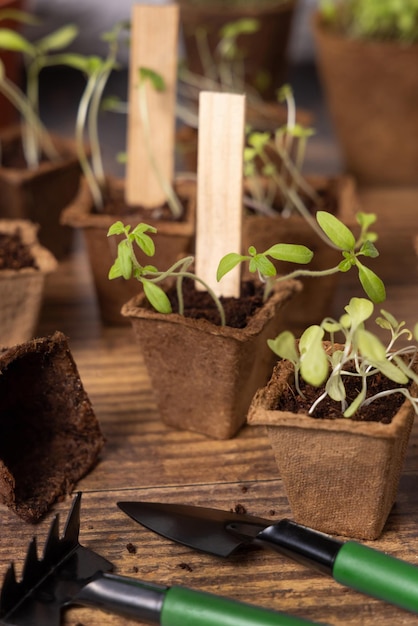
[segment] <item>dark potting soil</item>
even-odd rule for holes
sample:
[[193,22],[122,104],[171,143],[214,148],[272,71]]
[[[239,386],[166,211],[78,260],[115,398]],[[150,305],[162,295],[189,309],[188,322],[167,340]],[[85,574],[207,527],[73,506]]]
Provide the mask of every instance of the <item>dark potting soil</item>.
[[[123,194],[118,190],[114,193],[108,186],[104,192],[104,204],[103,213],[119,217],[122,219],[134,215],[138,224],[141,220],[147,224],[147,220],[178,221],[183,221],[187,199],[179,197],[180,202],[184,209],[182,215],[179,219],[174,217],[168,203],[151,209],[145,207],[140,205],[134,205],[130,206],[126,204]],[[99,213],[96,207],[93,212]],[[136,223],[131,226],[136,226]]]
[[[358,410],[351,419],[358,421],[373,421],[385,423],[390,423],[406,398],[400,392],[377,399],[369,405]],[[314,401],[323,393],[325,387],[315,388],[300,380],[300,387],[305,396],[305,399],[296,393],[294,388],[288,387],[286,392],[282,394],[277,403],[276,410],[307,414]],[[346,419],[341,412],[341,405],[327,396],[316,408],[312,415],[313,418],[339,419],[338,418]],[[378,373],[368,380],[367,398],[379,392],[400,386]],[[347,401],[350,405],[360,391],[358,378],[351,377],[343,377],[347,395]]]
[[30,251],[29,247],[22,242],[19,232],[11,234],[7,233],[0,233],[0,269],[10,269],[17,270],[26,267],[33,267],[37,269],[37,266],[34,258]]
[[[227,326],[235,328],[244,328],[256,310],[263,305],[263,285],[256,285],[250,281],[244,281],[242,285],[240,298],[226,297],[219,297],[225,312]],[[183,283],[184,305],[184,316],[198,319],[204,319],[216,325],[220,325],[220,318],[218,310],[210,294],[205,291],[199,291],[195,288],[194,281],[190,279],[184,279]],[[173,286],[166,292],[174,312],[178,312],[178,302],[176,288]]]

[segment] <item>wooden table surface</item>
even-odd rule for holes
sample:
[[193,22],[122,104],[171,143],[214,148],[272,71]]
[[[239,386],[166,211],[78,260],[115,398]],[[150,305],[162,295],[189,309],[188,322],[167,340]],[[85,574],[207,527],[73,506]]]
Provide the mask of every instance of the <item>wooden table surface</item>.
[[[281,610],[319,622],[343,626],[416,624],[417,616],[343,587],[332,580],[271,551],[240,552],[227,561],[199,553],[170,542],[138,526],[116,507],[117,500],[159,500],[230,509],[241,503],[249,513],[273,519],[291,515],[268,441],[262,428],[245,426],[236,438],[226,441],[213,441],[196,434],[173,430],[163,425],[158,416],[144,365],[130,327],[106,328],[100,324],[91,278],[82,240],[79,236],[74,253],[60,264],[58,271],[48,278],[46,298],[37,334],[45,335],[61,329],[67,336],[81,376],[107,440],[100,464],[76,486],[83,491],[80,542],[113,562],[116,573],[166,585],[178,584]],[[385,279],[388,289],[386,308],[411,325],[418,319],[417,262],[413,252],[412,237],[418,230],[418,190],[377,190],[362,191],[363,209],[378,212],[381,256],[373,266]],[[418,423],[413,430],[396,504],[380,539],[371,543],[374,547],[418,565]],[[20,573],[28,542],[35,533],[41,549],[53,515],[59,511],[62,527],[72,501],[69,495],[40,524],[33,526],[22,521],[5,507],[0,507],[0,577],[3,573],[13,558]],[[67,610],[62,623],[68,626],[98,626],[139,623],[91,609],[77,607]],[[337,314],[352,294],[358,294],[355,281],[351,279],[340,288],[335,301]],[[127,550],[130,543],[136,550]]]

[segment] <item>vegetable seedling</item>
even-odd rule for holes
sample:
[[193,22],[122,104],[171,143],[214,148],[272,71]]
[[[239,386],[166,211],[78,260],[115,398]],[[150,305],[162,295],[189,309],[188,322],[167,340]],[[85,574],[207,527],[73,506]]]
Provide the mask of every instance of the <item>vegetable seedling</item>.
[[383,281],[369,268],[362,262],[361,257],[374,258],[378,256],[378,251],[373,242],[376,238],[376,234],[368,230],[377,217],[373,214],[357,213],[357,220],[361,227],[360,234],[357,239],[349,228],[333,215],[325,211],[318,211],[316,217],[319,227],[335,248],[340,250],[343,258],[336,266],[322,270],[312,270],[300,268],[281,276],[277,276],[277,269],[270,259],[301,264],[308,264],[314,255],[308,247],[291,244],[276,244],[260,254],[252,245],[248,251],[248,256],[237,253],[229,253],[222,258],[217,269],[217,280],[219,281],[239,264],[245,262],[249,262],[249,271],[253,273],[257,272],[260,278],[265,284],[265,298],[270,292],[274,281],[280,281],[304,277],[319,277],[341,272],[345,273],[353,267],[357,268],[359,280],[367,296],[375,303],[382,302],[386,297],[386,291]]
[[[23,91],[6,76],[3,63],[0,67],[0,92],[9,100],[22,116],[25,122],[22,138],[23,148],[28,167],[33,168],[39,166],[42,150],[51,160],[58,159],[58,154],[45,127],[40,120],[39,111],[39,76],[43,68],[50,66],[67,64],[68,60],[67,54],[60,52],[72,43],[78,34],[78,28],[72,24],[68,24],[32,43],[20,33],[8,28],[0,28],[0,49],[22,53],[26,69],[26,92]],[[29,13],[17,10],[5,10],[0,13],[0,20],[10,18],[27,25],[35,25],[40,22]]]
[[[405,322],[398,322],[392,314],[382,309],[376,323],[382,328],[389,331],[390,337],[386,346],[372,331],[365,329],[365,322],[373,315],[374,305],[368,298],[352,298],[345,308],[345,314],[338,320],[326,318],[318,325],[312,325],[305,330],[298,341],[290,331],[283,331],[274,339],[268,339],[268,345],[276,355],[292,363],[295,374],[295,388],[298,394],[304,397],[300,384],[300,379],[315,387],[326,386],[310,407],[309,414],[313,414],[316,407],[327,397],[341,404],[341,411],[345,417],[350,418],[361,408],[370,404],[377,399],[394,394],[403,394],[411,403],[418,415],[418,399],[412,396],[407,386],[411,381],[418,383],[418,378],[415,368],[418,349],[416,345],[395,349],[394,344],[402,336],[406,336],[408,340],[418,340],[418,323],[412,332],[405,328]],[[367,397],[369,379],[379,373],[395,383],[394,387]],[[359,393],[349,405],[347,398],[345,377],[355,377],[358,381]],[[325,350],[323,342],[327,332],[333,347],[337,333],[343,335],[342,349]]]
[[225,325],[225,315],[223,307],[219,299],[208,284],[189,270],[195,261],[193,256],[186,257],[176,262],[166,271],[160,271],[154,266],[149,264],[143,265],[139,261],[135,251],[137,248],[150,258],[155,255],[155,244],[150,234],[155,234],[158,229],[144,223],[140,223],[132,230],[130,225],[124,225],[122,221],[117,221],[109,229],[107,236],[122,235],[123,239],[118,243],[116,260],[110,269],[108,277],[112,280],[121,277],[128,281],[132,276],[142,284],[146,298],[156,311],[165,314],[171,313],[172,309],[169,299],[158,283],[170,279],[175,279],[179,311],[180,316],[184,314],[184,300],[182,290],[182,282],[184,278],[189,278],[200,283],[211,296],[217,307],[222,325]]

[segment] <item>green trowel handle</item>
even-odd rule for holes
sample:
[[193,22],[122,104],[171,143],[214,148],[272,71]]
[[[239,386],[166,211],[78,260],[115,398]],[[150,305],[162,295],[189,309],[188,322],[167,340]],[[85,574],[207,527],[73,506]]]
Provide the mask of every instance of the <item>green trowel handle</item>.
[[304,619],[243,603],[215,595],[185,588],[172,586],[167,592],[161,612],[160,621],[161,626],[303,626],[315,623]]
[[418,614],[418,567],[385,554],[355,542],[347,541],[340,549],[334,562],[333,571],[333,578],[343,584],[374,597],[381,599]]

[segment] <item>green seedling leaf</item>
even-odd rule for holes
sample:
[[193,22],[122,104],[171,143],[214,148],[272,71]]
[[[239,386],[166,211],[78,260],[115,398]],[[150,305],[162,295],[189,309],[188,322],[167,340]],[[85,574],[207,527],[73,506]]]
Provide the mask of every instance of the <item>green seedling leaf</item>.
[[354,257],[350,256],[349,256],[339,263],[338,267],[339,271],[344,273],[348,271],[352,268],[355,263]]
[[140,83],[143,83],[147,81],[150,81],[154,89],[158,92],[162,92],[166,90],[166,85],[164,79],[160,74],[149,68],[141,67],[138,71],[139,73]]
[[14,9],[5,9],[0,11],[0,21],[5,20],[13,20],[24,24],[36,26],[41,24],[41,22],[38,18],[31,14],[27,12]]
[[[328,320],[324,320],[321,324],[321,325],[325,332],[332,334],[337,332],[341,330],[341,324],[336,321],[332,320],[332,321]],[[337,351],[333,353],[333,357],[335,353],[336,354]]]
[[55,50],[59,50],[68,46],[75,40],[79,33],[78,27],[74,24],[68,24],[45,36],[36,43],[36,47],[43,52],[47,52]]
[[316,215],[317,222],[323,231],[336,246],[342,250],[353,250],[355,246],[355,238],[352,232],[340,220],[330,213],[325,211],[318,211]]
[[163,290],[157,285],[146,280],[142,280],[145,295],[152,306],[160,313],[167,314],[172,312],[171,304],[167,296]]
[[344,307],[345,310],[350,318],[350,322],[349,326],[344,322],[344,326],[347,327],[354,325],[356,327],[361,325],[365,320],[369,319],[372,314],[374,309],[374,305],[371,301],[364,298],[353,297],[350,300],[349,304]]
[[365,213],[360,211],[356,213],[356,220],[360,226],[366,230],[367,230],[369,226],[376,222],[377,218],[377,215],[373,213]]
[[295,337],[291,331],[283,331],[274,339],[268,339],[267,343],[269,347],[275,354],[281,358],[289,361],[296,367],[299,361],[299,354],[296,347]]
[[276,276],[277,271],[273,263],[263,254],[256,254],[250,261],[249,265],[249,269],[251,273],[258,271],[262,277],[269,277]]
[[133,265],[131,257],[131,251],[128,240],[125,239],[118,243],[118,254],[117,258],[119,263],[121,274],[125,280],[131,279],[133,269]]
[[36,48],[27,40],[17,32],[11,29],[1,28],[0,31],[0,48],[12,51],[16,51],[28,54],[32,57],[36,55]]
[[365,292],[372,301],[376,303],[383,302],[386,298],[386,291],[385,286],[382,280],[371,270],[362,264],[358,260],[357,263],[360,282]]
[[253,147],[258,155],[270,140],[270,134],[266,132],[254,132],[249,135],[247,140],[249,145]]
[[298,264],[307,264],[313,259],[313,253],[310,249],[303,245],[291,244],[276,244],[267,249],[263,254],[271,257],[276,260],[286,261]]
[[246,146],[244,149],[244,161],[247,162],[251,162],[255,157],[257,153],[254,147]]
[[295,124],[292,128],[288,128],[286,129],[293,137],[298,138],[306,138],[310,137],[314,135],[316,131],[312,128],[305,127],[299,124]]
[[372,362],[380,362],[386,360],[386,349],[382,342],[373,333],[363,328],[358,329],[357,337],[358,347],[361,353],[364,357]]
[[86,57],[80,54],[74,53],[66,53],[61,55],[60,56],[61,62],[75,69],[79,70],[88,74],[92,73],[91,66],[92,68],[92,63],[90,57]]
[[414,337],[418,342],[418,323],[416,323],[413,330]]
[[217,281],[220,281],[223,277],[225,275],[237,266],[239,263],[248,258],[241,255],[237,253],[229,253],[223,257],[220,261],[218,266],[216,275]]
[[124,232],[128,233],[130,229],[129,225],[125,227],[123,223],[120,221],[118,221],[113,224],[110,227],[107,234],[108,237],[114,235],[118,235],[126,233]]
[[260,24],[259,20],[252,18],[242,18],[226,24],[220,29],[219,33],[221,38],[230,39],[234,39],[241,34],[251,34],[256,32],[260,29]]
[[328,380],[326,384],[326,391],[330,398],[338,402],[342,402],[346,397],[346,392],[341,376],[338,374],[336,374],[331,376]]
[[306,329],[300,338],[299,347],[301,358],[300,372],[302,377],[307,383],[317,387],[321,385],[326,379],[329,373],[329,368],[328,359],[322,341],[324,335],[324,331],[322,327],[318,325],[313,325]]
[[401,371],[395,364],[390,361],[386,360],[387,361],[371,362],[373,367],[377,368],[382,374],[391,380],[399,384],[404,385],[408,383],[408,376]]
[[153,256],[155,253],[155,244],[151,237],[147,233],[148,231],[152,233],[156,233],[157,229],[147,224],[139,223],[134,229],[131,233],[136,243],[141,250],[148,256]]
[[382,328],[390,330],[391,329],[396,329],[405,323],[399,324],[395,317],[390,313],[382,309],[380,312],[382,317],[376,318],[376,323]]
[[379,253],[377,249],[374,245],[370,240],[367,240],[361,247],[359,253],[366,257],[375,258],[379,256]]
[[343,413],[344,417],[349,418],[353,416],[357,411],[358,410],[365,399],[366,395],[366,389],[362,388],[362,389],[358,395],[349,407]]
[[109,280],[111,280],[122,277],[122,271],[120,265],[118,257],[114,262],[109,271],[108,276]]
[[293,93],[291,86],[288,84],[284,84],[281,88],[277,90],[277,98],[279,102],[284,102],[288,97],[292,97]]

